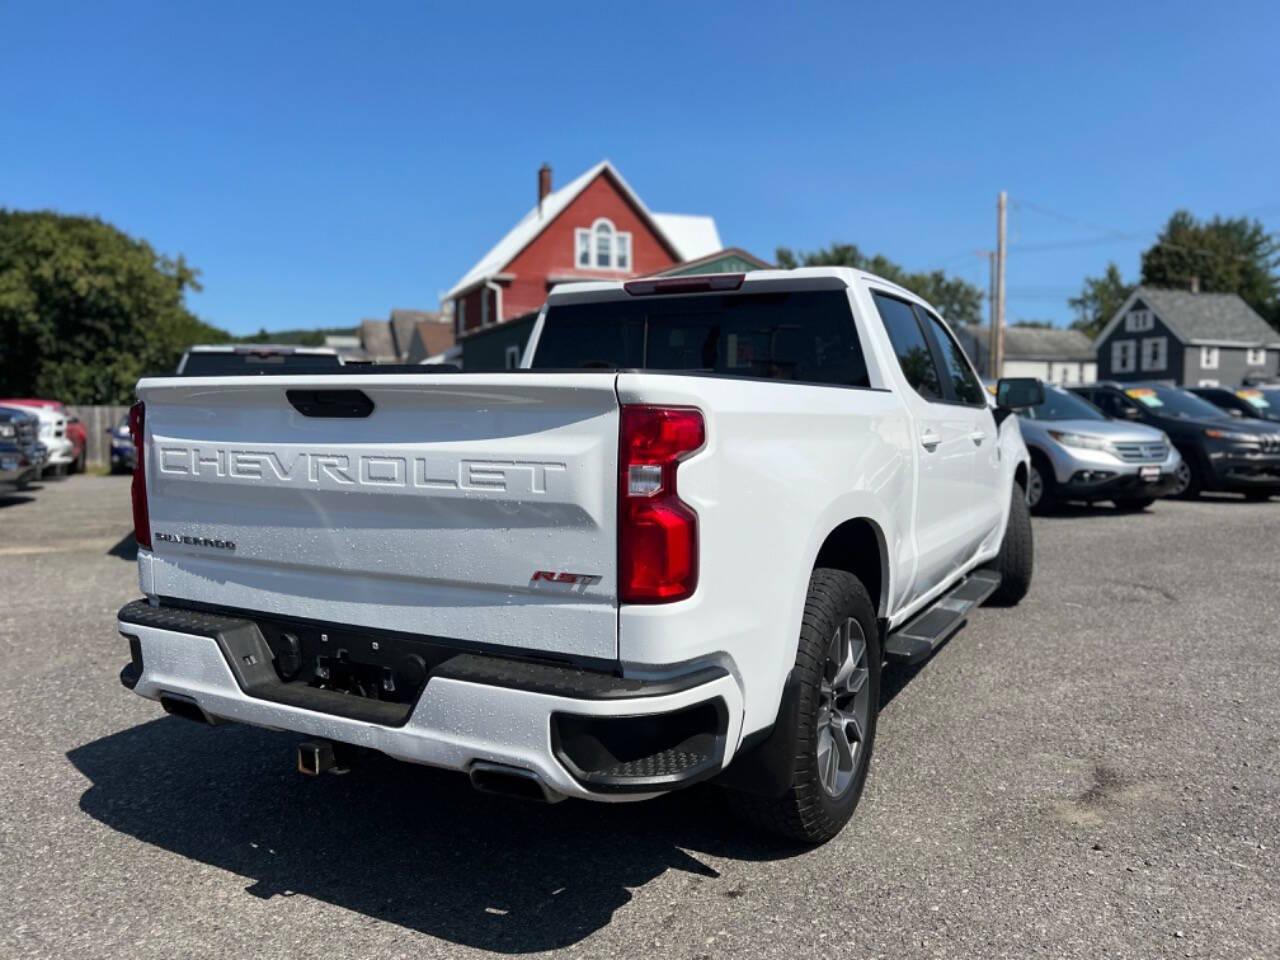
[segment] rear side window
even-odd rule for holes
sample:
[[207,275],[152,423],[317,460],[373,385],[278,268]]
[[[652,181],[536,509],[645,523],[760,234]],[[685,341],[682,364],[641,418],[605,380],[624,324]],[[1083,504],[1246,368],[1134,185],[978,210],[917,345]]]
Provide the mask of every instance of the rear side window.
[[943,400],[941,381],[932,353],[916,315],[910,304],[890,296],[874,293],[874,300],[887,331],[902,370],[909,384],[924,398],[931,401]]
[[866,365],[845,290],[660,297],[562,305],[549,308],[532,362],[533,369],[644,369],[658,371],[694,371],[738,376],[857,387],[870,386]]
[[917,307],[917,311],[921,316],[922,323],[932,326],[933,333],[939,345],[941,362],[944,368],[943,373],[950,380],[955,398],[960,402],[973,405],[985,405],[985,401],[980,383],[972,371],[963,350],[940,319],[928,312]]

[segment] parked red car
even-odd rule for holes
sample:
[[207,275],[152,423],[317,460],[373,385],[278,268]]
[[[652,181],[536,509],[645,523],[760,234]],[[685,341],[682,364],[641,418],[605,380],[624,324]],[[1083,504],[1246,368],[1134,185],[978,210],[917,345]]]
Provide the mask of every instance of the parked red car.
[[[68,469],[69,473],[82,473],[85,468],[87,429],[77,417],[67,415],[65,436],[72,442],[72,463]],[[0,406],[11,404],[32,407],[43,407],[52,409],[59,413],[66,413],[64,405],[61,401],[29,398],[0,398]]]

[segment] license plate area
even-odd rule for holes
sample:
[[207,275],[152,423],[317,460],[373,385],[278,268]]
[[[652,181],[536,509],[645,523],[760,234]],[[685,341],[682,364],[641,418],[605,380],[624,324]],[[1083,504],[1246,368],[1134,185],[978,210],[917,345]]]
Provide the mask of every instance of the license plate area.
[[272,654],[275,673],[284,684],[296,684],[385,702],[410,705],[415,704],[432,670],[457,652],[416,638],[379,633],[376,637],[357,630],[344,630],[296,622],[286,622],[254,618]]
[[1142,466],[1139,472],[1140,479],[1144,482],[1155,482],[1159,480],[1161,471],[1159,466]]

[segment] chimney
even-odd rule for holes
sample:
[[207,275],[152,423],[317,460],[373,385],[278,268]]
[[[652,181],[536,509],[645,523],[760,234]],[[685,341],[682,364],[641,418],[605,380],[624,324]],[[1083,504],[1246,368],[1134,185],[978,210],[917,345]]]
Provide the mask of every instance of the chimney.
[[1192,275],[1190,278],[1189,288],[1192,293],[1200,293],[1200,277]]
[[539,213],[541,213],[543,200],[549,195],[552,190],[552,172],[551,167],[545,163],[539,168],[538,175],[538,205]]

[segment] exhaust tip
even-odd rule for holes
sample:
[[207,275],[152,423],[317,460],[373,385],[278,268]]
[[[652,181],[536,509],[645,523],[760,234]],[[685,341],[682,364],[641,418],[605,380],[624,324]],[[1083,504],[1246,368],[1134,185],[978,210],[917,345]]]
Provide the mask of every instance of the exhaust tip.
[[162,707],[166,713],[206,725],[214,726],[222,722],[205,713],[195,700],[171,694],[161,694],[159,699]]
[[471,767],[469,773],[473,787],[481,792],[552,804],[565,798],[553,790],[534,772],[526,769],[483,761],[476,761]]

